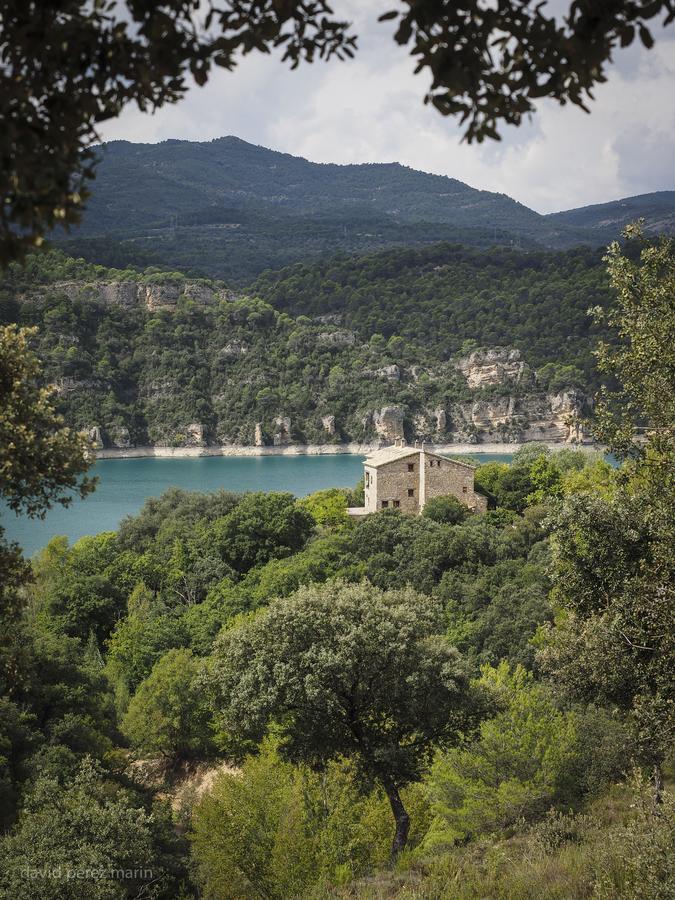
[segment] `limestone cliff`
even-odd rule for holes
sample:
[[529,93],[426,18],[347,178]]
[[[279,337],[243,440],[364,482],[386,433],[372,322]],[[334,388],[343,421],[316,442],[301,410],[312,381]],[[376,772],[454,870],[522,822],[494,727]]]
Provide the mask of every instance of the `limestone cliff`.
[[235,300],[239,295],[225,289],[216,289],[212,286],[199,280],[187,280],[160,279],[154,280],[150,277],[142,281],[56,281],[44,287],[37,286],[29,295],[20,297],[25,303],[42,295],[47,288],[50,292],[63,293],[70,299],[84,299],[102,303],[130,308],[143,307],[151,311],[175,306],[181,296],[200,305],[211,305],[221,300]]
[[490,400],[480,400],[470,403],[455,404],[451,407],[449,433],[452,441],[463,442],[498,442],[509,443],[535,440],[539,441],[572,443],[590,440],[589,436],[584,432],[580,421],[588,411],[588,400],[579,390],[572,389],[556,394],[529,393],[520,397],[508,396]]
[[502,384],[507,381],[519,382],[530,373],[529,367],[521,358],[520,350],[499,347],[474,351],[468,356],[457,361],[456,366],[465,378],[469,387],[474,388]]
[[391,442],[404,437],[405,410],[398,406],[386,406],[379,409],[370,410],[362,419],[362,425],[366,436],[373,434],[385,443]]

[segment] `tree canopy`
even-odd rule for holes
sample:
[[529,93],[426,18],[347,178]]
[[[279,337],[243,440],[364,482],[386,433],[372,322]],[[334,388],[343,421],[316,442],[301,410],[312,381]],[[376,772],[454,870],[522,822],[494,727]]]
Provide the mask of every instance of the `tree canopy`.
[[284,758],[319,768],[340,757],[354,759],[367,782],[378,782],[387,794],[397,824],[392,852],[399,852],[406,844],[410,820],[400,798],[400,788],[420,778],[436,747],[455,742],[482,717],[483,705],[479,694],[470,687],[467,672],[457,652],[442,639],[442,605],[411,590],[383,592],[365,583],[352,585],[337,581],[321,586],[307,586],[288,599],[274,601],[267,610],[249,622],[225,631],[217,643],[211,677],[224,740],[238,746],[261,739],[272,725],[281,737],[280,752]]
[[[675,376],[672,348],[675,337],[674,296],[675,248],[672,241],[664,238],[641,246],[638,260],[613,243],[606,258],[617,300],[605,315],[619,338],[611,344],[601,343],[598,354],[602,369],[616,374],[616,385],[606,387],[598,397],[596,433],[625,463],[619,479],[618,492],[606,498],[583,494],[569,496],[557,516],[554,534],[554,586],[563,613],[540,653],[541,661],[568,696],[594,698],[626,710],[644,759],[654,765],[656,796],[661,794],[661,764],[671,751],[675,724],[672,683],[675,625],[673,546],[675,542],[675,447],[673,439]],[[641,238],[638,226],[627,229],[627,238]]]
[[28,340],[33,332],[13,325],[0,327],[0,457],[0,493],[14,512],[24,511],[30,515],[42,515],[55,502],[66,505],[71,502],[73,488],[83,496],[94,489],[95,483],[91,478],[81,477],[90,465],[89,443],[85,437],[72,431],[56,413],[52,400],[53,390],[39,386],[38,380],[40,369],[37,357],[29,351]]

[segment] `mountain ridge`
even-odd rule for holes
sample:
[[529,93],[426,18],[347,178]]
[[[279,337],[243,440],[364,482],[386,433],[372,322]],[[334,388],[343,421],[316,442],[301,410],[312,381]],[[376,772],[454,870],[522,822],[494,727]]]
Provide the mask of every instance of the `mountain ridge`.
[[[582,244],[599,245],[618,235],[624,220],[615,227],[582,214],[585,209],[542,215],[503,193],[480,190],[449,176],[426,173],[398,163],[318,163],[228,136],[201,143],[175,139],[152,144],[116,141],[101,145],[97,177],[81,227],[60,243],[67,252],[107,266],[157,265],[245,285],[262,271],[342,253],[361,255],[394,247],[412,247],[445,241],[480,247],[505,246],[520,249],[561,249]],[[675,192],[665,192],[665,199],[644,204],[650,209],[657,207],[668,228],[675,222]],[[634,219],[642,214],[638,197],[629,208]]]

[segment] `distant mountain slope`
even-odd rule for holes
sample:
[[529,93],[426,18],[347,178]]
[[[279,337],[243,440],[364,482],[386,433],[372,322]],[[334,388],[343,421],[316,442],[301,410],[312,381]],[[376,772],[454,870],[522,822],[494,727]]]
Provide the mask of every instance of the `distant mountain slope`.
[[224,210],[230,214],[249,207],[289,213],[318,214],[356,212],[358,216],[377,214],[396,221],[445,223],[450,225],[536,228],[542,217],[506,195],[477,190],[455,179],[416,171],[397,163],[348,165],[320,164],[244,142],[236,137],[226,137],[203,143],[172,140],[157,144],[108,143],[102,147],[95,192],[90,204],[83,231],[90,234],[127,228],[132,224],[154,224],[174,215],[199,215],[219,221]]
[[675,191],[661,191],[621,199],[607,203],[592,205],[551,214],[545,217],[549,222],[595,230],[599,233],[613,235],[629,223],[644,217],[648,230],[675,234]]
[[204,143],[171,140],[158,144],[110,143],[102,146],[97,176],[82,228],[62,243],[66,251],[109,266],[156,265],[243,284],[263,270],[343,252],[360,255],[395,246],[417,246],[443,240],[484,247],[497,244],[530,248],[548,242],[559,243],[558,232],[565,234],[564,243],[574,243],[573,229],[544,225],[544,218],[505,195],[477,190],[455,179],[419,172],[398,164],[346,165],[319,164],[247,143],[231,136]]
[[[586,223],[581,210],[544,217],[504,194],[478,190],[452,178],[424,173],[395,163],[349,165],[319,164],[244,142],[233,136],[202,143],[172,140],[157,144],[114,142],[101,146],[97,176],[82,226],[62,244],[68,252],[108,266],[154,265],[243,284],[264,270],[334,255],[337,251],[358,255],[393,247],[413,247],[444,240],[483,248],[498,245],[523,249],[565,248],[580,244],[599,244],[619,233],[610,223],[600,228],[592,215]],[[653,206],[643,208],[637,203],[632,216],[648,215]],[[661,218],[675,206],[668,200],[658,214]]]

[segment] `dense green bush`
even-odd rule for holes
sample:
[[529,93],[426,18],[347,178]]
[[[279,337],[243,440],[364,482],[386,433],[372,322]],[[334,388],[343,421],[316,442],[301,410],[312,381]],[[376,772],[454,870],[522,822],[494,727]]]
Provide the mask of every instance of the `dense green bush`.
[[211,712],[205,702],[202,688],[199,682],[203,669],[202,662],[187,649],[173,649],[167,651],[155,664],[147,678],[140,684],[129,705],[121,724],[122,731],[128,738],[135,749],[146,754],[160,754],[172,760],[207,756],[212,748],[210,725]]
[[[496,668],[484,667],[481,682],[494,692],[502,708],[496,716],[481,725],[479,739],[465,747],[452,750],[437,759],[428,782],[428,788],[435,819],[424,841],[428,849],[511,828],[523,821],[537,820],[552,806],[568,808],[580,802],[586,782],[581,757],[590,768],[595,753],[602,751],[606,784],[623,774],[626,760],[624,752],[626,741],[619,741],[610,749],[605,742],[582,753],[587,737],[583,730],[584,722],[574,713],[556,709],[551,694],[520,666],[511,671],[504,661]],[[616,741],[616,730],[610,730],[612,740]]]

